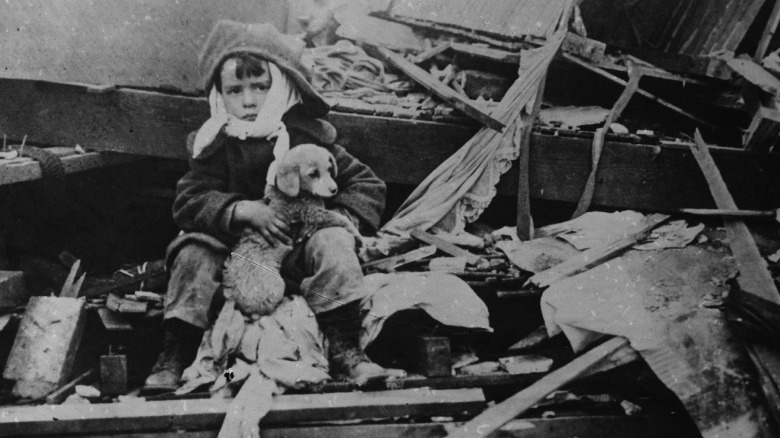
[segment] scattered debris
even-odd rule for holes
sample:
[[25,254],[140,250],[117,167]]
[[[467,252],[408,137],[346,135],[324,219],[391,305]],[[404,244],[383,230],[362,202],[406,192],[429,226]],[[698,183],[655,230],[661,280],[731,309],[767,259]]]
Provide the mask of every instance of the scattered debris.
[[553,360],[549,358],[537,355],[519,355],[521,356],[516,356],[500,358],[499,361],[504,370],[512,374],[544,373],[550,370]]

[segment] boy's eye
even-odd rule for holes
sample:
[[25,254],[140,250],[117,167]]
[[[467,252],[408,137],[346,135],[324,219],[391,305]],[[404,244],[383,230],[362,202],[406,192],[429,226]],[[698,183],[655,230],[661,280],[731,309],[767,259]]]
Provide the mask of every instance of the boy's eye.
[[269,88],[267,84],[255,84],[257,85],[253,85],[253,89],[256,91],[267,91]]
[[240,89],[238,88],[228,88],[226,91],[227,94],[238,94],[240,91]]

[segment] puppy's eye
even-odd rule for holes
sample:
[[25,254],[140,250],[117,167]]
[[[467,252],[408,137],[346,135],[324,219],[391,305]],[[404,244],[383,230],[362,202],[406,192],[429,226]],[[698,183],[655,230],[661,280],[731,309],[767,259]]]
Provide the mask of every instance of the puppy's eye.
[[311,178],[317,178],[321,175],[319,175],[319,171],[315,169],[314,171],[309,172],[308,176]]
[[334,175],[334,171],[333,166],[329,166],[327,170],[330,175]]

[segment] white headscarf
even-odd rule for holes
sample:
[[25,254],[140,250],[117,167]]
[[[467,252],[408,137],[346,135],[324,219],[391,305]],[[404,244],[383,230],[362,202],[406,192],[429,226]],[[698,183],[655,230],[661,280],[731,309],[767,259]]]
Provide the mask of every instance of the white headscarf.
[[271,79],[271,86],[267,94],[266,99],[254,121],[247,121],[236,118],[226,112],[222,95],[213,86],[210,91],[209,100],[211,108],[211,117],[201,126],[196,135],[193,147],[193,158],[197,158],[204,148],[213,142],[224,125],[226,134],[231,137],[236,137],[243,140],[249,137],[257,138],[276,139],[273,150],[274,160],[269,167],[266,179],[267,184],[273,185],[275,181],[276,169],[283,156],[289,151],[290,144],[289,135],[281,118],[291,107],[302,101],[300,94],[295,84],[273,62],[268,62]]

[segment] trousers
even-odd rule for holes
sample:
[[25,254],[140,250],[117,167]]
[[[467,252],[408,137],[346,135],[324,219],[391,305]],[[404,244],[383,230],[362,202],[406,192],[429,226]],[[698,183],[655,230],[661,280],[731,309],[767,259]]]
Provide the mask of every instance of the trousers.
[[[301,293],[315,314],[329,311],[351,302],[362,299],[365,295],[362,270],[355,249],[355,237],[345,229],[333,227],[318,230],[303,244],[293,249],[283,262],[281,272],[288,284],[287,293]],[[222,271],[228,252],[200,242],[194,241],[180,246],[170,267],[170,277],[165,299],[164,320],[176,318],[203,329],[209,328],[221,308],[224,298],[221,293]]]

